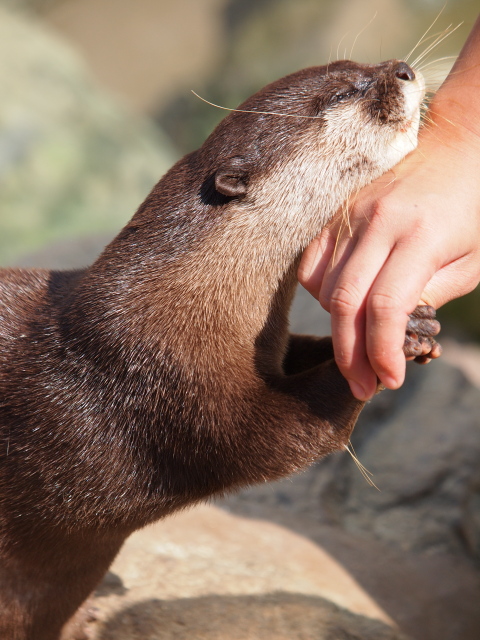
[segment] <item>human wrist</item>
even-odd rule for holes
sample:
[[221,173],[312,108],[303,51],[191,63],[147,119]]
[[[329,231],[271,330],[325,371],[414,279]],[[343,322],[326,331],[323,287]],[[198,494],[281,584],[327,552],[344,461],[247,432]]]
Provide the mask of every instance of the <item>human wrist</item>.
[[480,75],[480,15],[449,74],[437,92],[430,106],[428,114],[434,124],[434,129],[439,129],[454,138],[462,133],[459,129],[480,138],[480,104],[479,97]]
[[434,164],[438,161],[451,162],[451,169],[464,171],[466,166],[468,169],[467,173],[475,173],[476,180],[480,171],[480,110],[479,105],[475,106],[476,113],[471,110],[448,92],[437,96],[431,104],[423,125],[419,133],[419,150],[425,157],[429,157]]
[[426,125],[420,135],[429,133],[436,136],[442,142],[449,144],[453,141],[457,140],[474,148],[480,145],[480,106],[477,95],[476,99],[466,95],[459,97],[458,91],[445,90],[437,94],[428,109],[426,121]]

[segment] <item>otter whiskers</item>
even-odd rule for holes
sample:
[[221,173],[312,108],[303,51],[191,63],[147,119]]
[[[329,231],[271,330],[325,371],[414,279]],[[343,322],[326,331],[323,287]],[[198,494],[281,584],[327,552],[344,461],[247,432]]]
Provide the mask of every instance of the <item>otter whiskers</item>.
[[315,119],[320,119],[324,116],[311,116],[299,114],[290,114],[278,112],[271,112],[251,110],[246,110],[235,108],[230,108],[219,105],[209,101],[198,94],[193,90],[190,91],[198,98],[204,102],[209,105],[226,111],[235,112],[249,113],[263,115],[274,115],[278,116],[298,118]]
[[412,66],[416,66],[435,48],[442,42],[456,31],[463,23],[460,23],[454,27],[450,25],[442,32],[440,32],[434,41],[416,58],[412,64]]
[[359,31],[354,40],[349,54],[349,58],[352,59],[353,55],[353,51],[357,41],[360,35],[373,23],[376,18],[378,14],[377,10],[369,22]]
[[426,38],[427,35],[433,27],[440,17],[444,10],[446,5],[444,5],[431,24],[420,38],[415,45],[407,55],[404,59],[406,63],[410,57],[420,45],[424,43],[429,38]]
[[376,489],[380,491],[376,484],[372,480],[373,475],[360,461],[357,456],[350,439],[350,441],[345,446],[345,450],[350,454],[360,472],[368,484]]
[[[236,108],[230,108],[220,105],[214,103],[204,98],[191,89],[191,93],[201,100],[207,104],[216,108],[231,112],[248,113],[262,115],[272,115],[276,116],[285,117],[305,119],[321,119],[325,116],[312,116],[301,114],[291,114],[280,112],[272,112],[252,110],[247,110]],[[371,102],[379,101],[379,98],[362,98],[361,100],[364,102],[370,101]]]

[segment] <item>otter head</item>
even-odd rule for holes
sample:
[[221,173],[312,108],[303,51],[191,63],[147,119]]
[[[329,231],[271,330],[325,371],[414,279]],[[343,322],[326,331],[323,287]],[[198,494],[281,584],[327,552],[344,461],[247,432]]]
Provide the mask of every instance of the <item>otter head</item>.
[[202,195],[204,202],[236,210],[256,228],[262,228],[262,234],[274,232],[277,227],[289,228],[294,235],[284,234],[291,242],[295,236],[303,247],[312,238],[351,194],[389,169],[415,147],[420,117],[420,107],[424,94],[424,79],[404,62],[393,60],[375,65],[364,65],[349,61],[338,61],[326,66],[309,68],[287,76],[267,86],[242,104],[221,123],[199,151],[204,180]]

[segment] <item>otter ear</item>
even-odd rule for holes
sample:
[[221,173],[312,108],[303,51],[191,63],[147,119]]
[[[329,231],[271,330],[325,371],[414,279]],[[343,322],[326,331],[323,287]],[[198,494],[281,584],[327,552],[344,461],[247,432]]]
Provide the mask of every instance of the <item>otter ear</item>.
[[229,159],[220,166],[215,173],[215,189],[220,193],[229,197],[236,197],[245,195],[247,192],[249,176],[244,159],[237,156]]

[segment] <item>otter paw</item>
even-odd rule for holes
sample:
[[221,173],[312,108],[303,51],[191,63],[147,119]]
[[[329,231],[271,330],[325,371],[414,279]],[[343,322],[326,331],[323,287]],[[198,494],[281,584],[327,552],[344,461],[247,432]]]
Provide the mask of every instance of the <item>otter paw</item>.
[[435,319],[436,311],[431,306],[425,305],[415,307],[417,308],[409,315],[409,320],[407,324],[405,341],[403,349],[407,360],[413,360],[420,364],[425,364],[440,356],[442,352],[441,346],[436,342],[434,338],[440,331],[441,327],[439,322]]

